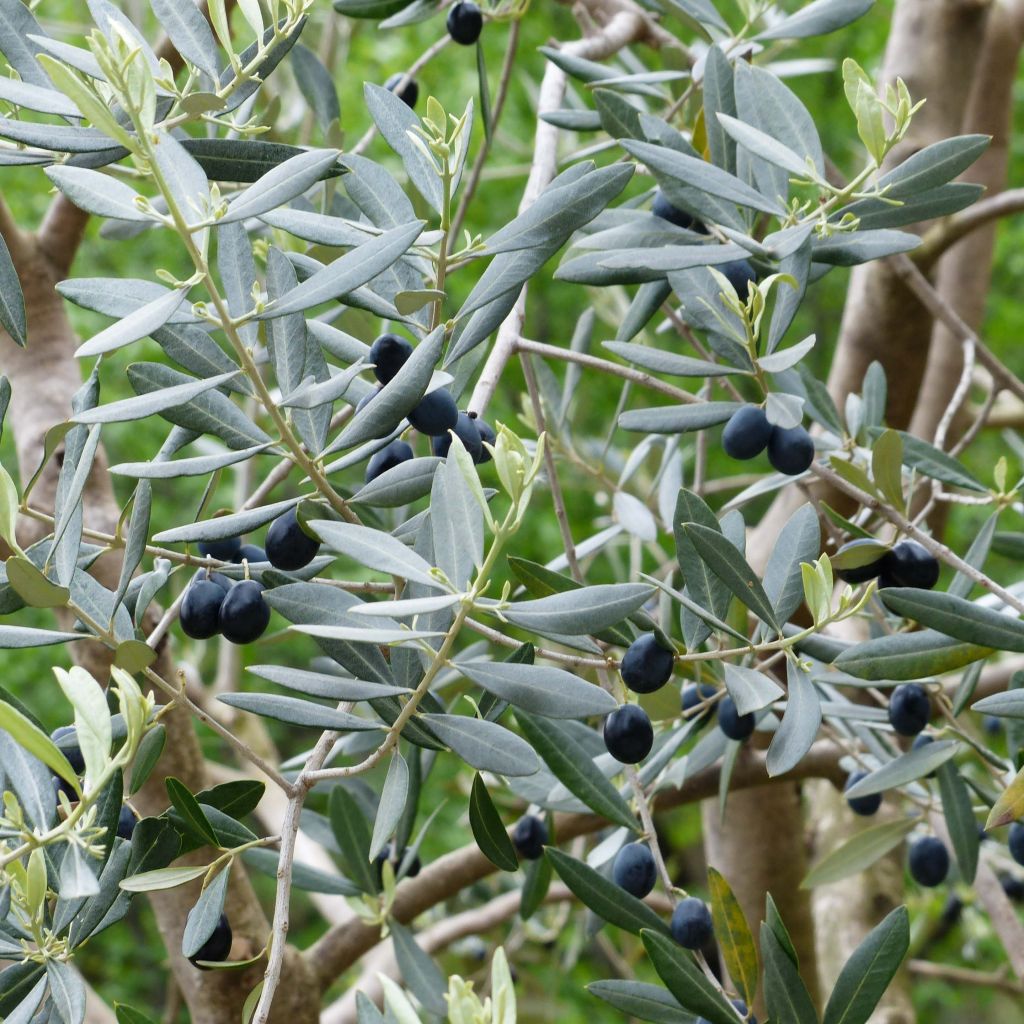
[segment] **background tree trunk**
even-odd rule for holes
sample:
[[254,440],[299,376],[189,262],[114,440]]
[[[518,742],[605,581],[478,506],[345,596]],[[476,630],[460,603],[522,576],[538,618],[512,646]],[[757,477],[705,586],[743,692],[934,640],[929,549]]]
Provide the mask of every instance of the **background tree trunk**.
[[[1006,187],[1014,87],[1024,28],[1022,4],[997,4],[991,12],[961,129],[962,133],[981,133],[993,136],[990,146],[962,179],[986,186],[986,197],[1002,191]],[[935,281],[940,294],[975,331],[981,328],[991,281],[994,247],[999,221],[995,220],[975,230],[959,242],[940,260]],[[910,428],[915,436],[931,439],[953,395],[963,369],[962,340],[941,323],[934,324],[928,361]]]
[[[804,819],[800,785],[792,783],[767,785],[729,794],[724,817],[720,817],[718,801],[710,798],[701,806],[707,861],[724,876],[739,901],[756,940],[765,914],[765,895],[770,892],[779,908],[798,954],[801,975],[814,1001],[819,1002],[817,962],[809,893],[799,887],[807,871]],[[754,1013],[763,1020],[765,1015],[762,991],[754,1004]]]

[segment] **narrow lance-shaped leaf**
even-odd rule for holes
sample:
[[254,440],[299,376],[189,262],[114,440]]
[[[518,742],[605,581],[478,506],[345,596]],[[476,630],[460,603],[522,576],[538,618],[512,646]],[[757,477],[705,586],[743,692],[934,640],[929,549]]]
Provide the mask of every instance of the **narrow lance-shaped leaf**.
[[710,1024],[736,1024],[738,1018],[734,1009],[716,985],[703,974],[690,953],[659,932],[644,929],[641,936],[649,957],[658,975],[675,998],[684,1008],[703,1018]]
[[222,915],[231,870],[226,868],[221,870],[202,892],[197,902],[189,912],[182,938],[181,953],[186,958],[195,956],[213,933]]
[[801,888],[811,888],[837,881],[864,870],[902,842],[917,823],[917,819],[906,819],[876,825],[859,832],[826,855],[813,867],[801,884]]
[[733,593],[736,597],[759,617],[777,631],[781,630],[770,602],[758,578],[737,548],[718,531],[695,523],[687,523],[683,528],[691,537],[700,557],[706,562],[715,574]]
[[766,760],[768,775],[775,776],[790,771],[800,762],[813,744],[822,720],[821,706],[817,691],[809,675],[796,662],[794,658],[787,662],[788,697],[786,709],[782,723],[772,740]]
[[909,926],[907,908],[902,906],[892,911],[867,937],[848,959],[839,976],[824,1012],[823,1024],[865,1024],[900,966],[909,946]]
[[572,892],[590,909],[600,917],[612,924],[636,935],[644,929],[650,929],[662,935],[668,934],[666,924],[657,914],[641,900],[631,895],[584,863],[553,847],[546,847],[545,853],[555,870]]
[[758,982],[758,957],[750,929],[739,903],[724,877],[715,868],[708,868],[708,880],[712,915],[715,933],[726,967],[744,999],[748,1004],[753,1002]]
[[495,866],[504,871],[515,871],[518,867],[518,859],[514,847],[497,810],[492,801],[482,777],[477,773],[474,778],[469,803],[469,818],[472,832],[477,845],[484,854]]
[[518,711],[516,716],[522,730],[531,744],[562,784],[594,811],[619,825],[633,830],[637,830],[637,822],[627,803],[608,779],[597,769],[591,757],[569,732],[548,719]]
[[977,870],[980,844],[977,823],[974,814],[969,790],[954,764],[950,761],[940,766],[937,772],[943,812],[962,880],[969,885],[973,883]]
[[409,791],[409,767],[397,748],[393,753],[380,797],[368,854],[368,859],[372,860],[381,852],[387,841],[393,834],[405,808]]

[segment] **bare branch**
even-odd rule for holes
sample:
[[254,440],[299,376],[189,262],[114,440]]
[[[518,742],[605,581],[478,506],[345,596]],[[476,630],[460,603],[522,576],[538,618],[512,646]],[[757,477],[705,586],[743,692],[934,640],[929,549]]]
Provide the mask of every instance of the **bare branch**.
[[1024,211],[1024,187],[1004,191],[987,199],[983,199],[959,213],[947,218],[925,233],[920,247],[913,251],[911,260],[923,270],[929,269],[939,257],[955,244],[972,232],[997,220]]
[[570,362],[630,381],[684,403],[697,404],[702,400],[690,392],[666,383],[653,375],[582,352],[525,339],[520,338],[515,341],[514,350],[521,353],[531,353],[547,358]]

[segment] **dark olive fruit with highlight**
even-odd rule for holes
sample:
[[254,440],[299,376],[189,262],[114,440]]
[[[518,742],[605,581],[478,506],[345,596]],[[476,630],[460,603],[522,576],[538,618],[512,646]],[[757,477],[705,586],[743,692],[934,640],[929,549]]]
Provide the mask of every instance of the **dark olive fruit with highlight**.
[[[374,861],[374,867],[378,885],[383,885],[383,871],[384,865],[387,861],[391,860],[396,877],[404,859],[407,851],[403,850],[396,855],[393,854],[393,845],[389,842],[380,851]],[[403,877],[415,877],[420,873],[422,865],[418,853],[413,858]]]
[[396,439],[372,456],[368,462],[365,474],[365,482],[370,483],[384,473],[414,458],[414,452],[411,446],[406,442]]
[[1010,827],[1008,837],[1008,845],[1009,851],[1013,859],[1019,864],[1024,865],[1024,823],[1020,822],[1014,822]]
[[234,562],[241,563],[246,560],[250,563],[257,563],[267,561],[266,553],[264,549],[254,544],[243,544],[234,560]]
[[478,5],[468,0],[462,0],[450,9],[446,23],[447,30],[452,40],[461,45],[472,45],[477,42],[481,34],[483,25],[483,15]]
[[620,664],[620,673],[625,684],[632,691],[645,694],[655,692],[665,685],[671,677],[674,666],[674,652],[662,646],[654,633],[645,633],[635,640],[626,651]]
[[[859,797],[847,797],[848,806],[856,814],[862,816],[873,816],[880,808],[882,801],[882,793],[877,793]],[[844,789],[844,793],[858,782],[867,777],[868,771],[854,771],[848,777]]]
[[689,213],[680,209],[670,202],[662,190],[658,189],[655,194],[651,207],[652,214],[680,228],[702,232],[706,231],[705,227]]
[[946,880],[950,866],[950,855],[945,845],[938,837],[928,836],[915,840],[910,846],[908,860],[910,874],[917,883],[926,887],[936,887]]
[[543,854],[543,849],[549,840],[548,830],[544,820],[534,815],[525,815],[517,822],[512,831],[511,838],[518,855],[527,860],[538,860]]
[[746,259],[742,259],[721,265],[715,268],[726,277],[741,301],[745,302],[748,297],[748,283],[756,283],[757,277],[756,271],[750,261]]
[[878,542],[868,538],[857,538],[842,545],[837,551],[833,563],[833,568],[836,576],[845,582],[852,584],[859,584],[867,582],[878,577],[883,570],[886,556],[889,552],[884,552],[865,564],[847,568],[841,568],[835,563],[845,554],[856,552],[860,548],[869,549],[866,553],[877,550]]
[[253,642],[264,633],[269,623],[271,612],[263,597],[263,586],[255,580],[240,581],[223,600],[220,610],[220,630],[224,637],[233,643],[241,645]]
[[374,364],[374,374],[379,382],[383,385],[389,383],[396,375],[413,353],[413,345],[406,339],[396,334],[386,333],[375,339],[370,348],[369,361]]
[[940,573],[939,561],[922,545],[915,540],[904,540],[895,545],[885,558],[879,583],[879,587],[904,587],[922,589],[932,589],[938,581]]
[[230,593],[211,580],[201,579],[190,584],[186,590],[179,611],[179,620],[184,634],[194,639],[208,639],[216,635],[220,628],[219,619],[221,605]]
[[744,740],[750,736],[756,727],[756,719],[753,712],[742,715],[738,713],[734,700],[731,696],[727,695],[719,703],[718,720],[719,727],[728,738],[739,741]]
[[700,949],[709,943],[713,934],[712,916],[709,909],[703,901],[694,897],[687,897],[678,903],[672,915],[670,928],[673,939],[680,945],[687,949],[694,950]]
[[772,430],[767,447],[769,461],[773,468],[786,475],[795,476],[804,472],[813,464],[815,451],[810,434],[801,426],[790,428],[782,428],[775,426]]
[[749,404],[743,406],[732,415],[724,428],[722,436],[722,447],[727,455],[736,460],[749,460],[763,452],[767,446],[773,429],[764,412],[759,406]]
[[306,566],[316,557],[320,547],[320,543],[304,531],[298,521],[296,509],[292,508],[281,515],[272,523],[266,534],[265,545],[267,558],[274,567],[286,571],[296,571]]
[[[454,433],[462,443],[475,464],[479,462],[483,451],[481,436],[475,419],[471,418],[464,412],[459,411]],[[447,431],[443,434],[431,437],[431,448],[434,455],[441,458],[446,458],[450,449],[452,440],[452,431]]]
[[[707,684],[688,683],[681,690],[681,710],[684,715],[691,717],[688,713],[701,704],[715,696],[718,691],[714,686]],[[702,717],[715,713],[716,705],[712,705],[701,712]]]
[[242,546],[241,537],[236,537],[200,542],[198,546],[200,553],[205,557],[210,557],[225,562],[235,561],[238,553]]
[[384,88],[395,93],[410,109],[414,109],[417,103],[419,95],[419,85],[415,78],[409,78],[403,87],[398,87],[405,75],[399,72],[392,75],[385,81]]
[[[85,769],[84,757],[77,742],[77,734],[74,726],[68,725],[56,728],[49,737],[56,743],[76,774],[81,775]],[[73,741],[62,743],[58,741],[72,736]]]
[[216,572],[209,572],[206,568],[201,568],[193,577],[191,582],[193,585],[197,582],[202,581],[208,581],[213,583],[220,587],[225,594],[230,590],[233,585],[234,581],[222,573]]
[[897,685],[891,694],[888,711],[889,722],[897,733],[904,736],[915,736],[924,729],[931,717],[931,704],[927,693],[923,687],[915,683]]
[[423,397],[413,410],[408,415],[409,423],[421,433],[432,436],[443,435],[450,429],[455,429],[458,423],[459,413],[455,400],[447,390],[440,388]]
[[192,965],[200,969],[209,969],[201,966],[200,962],[221,962],[226,961],[229,955],[233,939],[232,931],[226,915],[222,914],[213,932],[203,945],[189,960]]
[[645,842],[633,842],[625,845],[618,851],[613,864],[613,880],[620,887],[635,897],[641,899],[645,898],[654,888],[657,876],[655,860],[650,847]]
[[357,414],[363,410],[383,389],[383,386],[379,385],[365,394],[357,403],[355,407],[355,413]]
[[624,704],[608,715],[605,720],[603,734],[606,749],[618,762],[626,764],[637,764],[649,754],[653,744],[653,726],[645,710],[636,704]]
[[479,464],[484,464],[492,461],[492,455],[486,446],[488,444],[492,446],[497,442],[496,433],[492,426],[487,422],[474,416],[474,421],[477,427],[481,440],[481,454],[479,459],[477,460]]
[[117,837],[127,840],[131,840],[138,818],[132,808],[127,805],[123,805],[120,812],[116,833]]

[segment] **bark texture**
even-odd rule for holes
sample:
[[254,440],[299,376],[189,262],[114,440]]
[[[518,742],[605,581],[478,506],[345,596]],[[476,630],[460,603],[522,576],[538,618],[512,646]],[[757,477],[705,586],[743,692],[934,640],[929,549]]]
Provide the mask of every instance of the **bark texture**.
[[[992,135],[992,142],[979,161],[962,176],[963,180],[985,185],[987,197],[1002,191],[1006,187],[1014,86],[1024,27],[1021,5],[996,4],[990,15],[961,131]],[[990,221],[958,242],[940,261],[935,281],[939,293],[975,331],[981,329],[991,280],[993,252],[999,221]],[[941,323],[934,324],[928,362],[910,429],[916,436],[931,439],[953,395],[963,369],[962,340]]]
[[[724,816],[720,816],[717,800],[707,800],[702,809],[707,863],[722,873],[736,895],[756,941],[765,915],[765,896],[770,893],[778,906],[798,954],[801,974],[814,1001],[818,1002],[818,972],[809,894],[799,888],[807,870],[803,808],[800,787],[790,782],[759,786],[740,792],[730,792]],[[763,1019],[766,1011],[761,990],[753,1008],[756,1015]]]
[[[848,958],[872,928],[903,901],[903,850],[901,846],[868,869],[834,884],[818,887],[814,894],[813,907],[818,963],[822,990],[828,993]],[[850,811],[842,794],[835,786],[825,782],[812,781],[807,784],[808,799],[813,809],[813,843],[817,859],[851,838],[857,832],[900,815],[895,807],[885,807],[872,819],[859,818]],[[870,1024],[915,1024],[916,1020],[907,985],[898,979],[888,990],[870,1019]]]
[[[903,77],[914,99],[928,98],[916,115],[910,132],[886,162],[892,167],[925,146],[960,132],[968,95],[962,76],[948,73],[950,68],[975,68],[992,3],[988,0],[899,0],[895,10],[881,78],[882,85]],[[890,383],[887,412],[889,426],[903,429],[909,424],[924,373],[932,329],[932,318],[882,261],[853,269],[836,352],[828,385],[841,410],[846,394],[859,389],[868,366],[876,359],[885,367]]]

